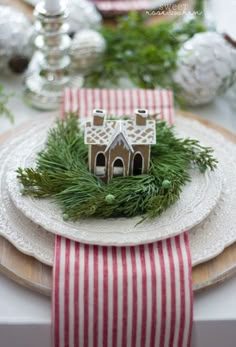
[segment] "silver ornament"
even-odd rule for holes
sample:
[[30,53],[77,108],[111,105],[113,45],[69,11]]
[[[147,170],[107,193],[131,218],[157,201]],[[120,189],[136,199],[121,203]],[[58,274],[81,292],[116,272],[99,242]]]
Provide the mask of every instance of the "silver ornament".
[[87,0],[65,0],[65,5],[69,12],[68,22],[69,24],[69,32],[70,34],[74,34],[79,31],[83,29],[97,29],[100,27],[102,19],[101,15],[97,10],[95,6],[91,1]]
[[236,81],[233,86],[227,91],[225,99],[226,99],[228,104],[232,111],[233,112],[236,114]]
[[78,33],[74,37],[71,44],[70,53],[72,64],[72,68],[78,72],[85,74],[89,72],[99,63],[106,48],[106,44],[103,36],[99,33],[93,30],[83,30]]
[[215,32],[198,33],[183,45],[178,54],[177,69],[173,75],[173,80],[178,84],[181,89],[181,94],[187,104],[192,105],[201,105],[211,102],[218,94],[227,90],[236,80],[236,49],[225,40],[223,36]]
[[18,10],[7,6],[0,6],[0,69],[1,73],[22,73],[26,69],[31,57],[33,53],[33,34],[34,32],[32,24],[24,14]]

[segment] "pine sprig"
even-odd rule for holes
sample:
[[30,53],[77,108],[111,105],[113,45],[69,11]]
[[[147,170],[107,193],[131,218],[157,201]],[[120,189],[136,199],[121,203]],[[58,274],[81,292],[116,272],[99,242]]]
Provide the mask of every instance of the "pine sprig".
[[52,170],[54,172],[52,173],[75,169],[76,170],[78,165],[80,168],[81,166],[85,167],[87,158],[87,148],[84,144],[83,135],[77,121],[76,117],[67,117],[66,121],[57,121],[56,127],[50,130],[49,133],[46,145],[46,149],[38,154],[38,158],[37,163],[40,171],[48,170],[48,171]]
[[178,92],[178,88],[171,78],[172,73],[176,68],[178,51],[182,44],[196,33],[205,31],[206,29],[202,21],[198,18],[189,21],[185,23],[178,21],[166,21],[150,26],[146,24],[147,15],[132,13],[129,16],[121,17],[116,28],[105,26],[102,27],[101,32],[106,41],[107,49],[100,65],[96,66],[95,70],[86,77],[85,84],[88,87],[106,87],[110,85],[119,85],[120,78],[126,78],[133,82],[133,84],[141,88],[154,88],[158,87],[169,88]]
[[202,172],[208,169],[215,170],[217,162],[213,155],[213,149],[201,146],[197,140],[176,138],[173,127],[168,126],[165,121],[156,121],[157,144],[151,147],[151,160],[149,172],[144,175],[114,178],[108,185],[88,171],[88,150],[83,141],[83,133],[79,126],[76,115],[70,115],[64,120],[58,121],[55,127],[49,131],[48,138],[45,149],[38,154],[36,165],[36,169],[30,168],[18,168],[18,178],[23,187],[23,193],[41,198],[50,197],[62,208],[64,218],[73,220],[93,216],[106,218],[123,216],[127,217],[140,216],[144,218],[152,218],[159,215],[179,199],[182,189],[191,179],[189,170],[193,165]]

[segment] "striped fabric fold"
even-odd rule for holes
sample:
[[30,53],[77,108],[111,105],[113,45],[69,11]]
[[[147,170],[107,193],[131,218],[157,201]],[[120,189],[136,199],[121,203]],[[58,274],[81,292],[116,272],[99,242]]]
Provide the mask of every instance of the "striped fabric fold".
[[[53,274],[53,325],[54,347],[186,347],[190,347],[193,313],[193,300],[191,270],[191,258],[187,232],[180,235],[161,241],[149,244],[129,247],[110,247],[83,244],[58,236],[56,238]],[[62,115],[70,111],[77,112],[83,119],[91,116],[93,108],[100,107],[106,108],[108,113],[124,115],[124,109],[127,114],[132,114],[135,107],[146,107],[154,113],[160,113],[162,118],[172,123],[173,117],[172,96],[169,91],[157,91],[153,92],[138,90],[122,91],[96,90],[79,89],[81,90],[66,90]],[[129,104],[116,102],[115,94],[124,96],[125,101],[130,97]],[[145,95],[149,95],[144,103],[138,105],[130,100],[141,100]],[[149,97],[153,93],[156,97]]]
[[62,112],[62,118],[66,112],[78,112],[80,118],[84,118],[91,117],[93,109],[97,108],[101,108],[105,109],[108,115],[123,116],[132,116],[134,113],[134,109],[141,108],[148,108],[150,116],[151,115],[159,114],[161,118],[166,120],[171,124],[173,124],[174,111],[173,108],[173,99],[171,91],[167,90],[128,89],[77,89],[66,89],[64,93]]
[[125,0],[127,1],[121,0],[93,0],[99,10],[100,11],[104,14],[110,14],[108,13],[115,14],[119,14],[128,12],[133,11],[142,11],[154,9],[156,7],[157,7],[155,3],[153,6],[153,2],[150,0]]

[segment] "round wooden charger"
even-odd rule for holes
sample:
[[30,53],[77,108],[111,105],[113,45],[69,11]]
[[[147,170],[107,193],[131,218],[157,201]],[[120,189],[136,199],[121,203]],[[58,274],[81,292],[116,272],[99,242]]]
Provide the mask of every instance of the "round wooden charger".
[[[24,286],[48,296],[51,294],[52,276],[52,268],[45,265],[33,258],[23,254],[16,249],[6,240],[2,237],[0,237],[0,271],[11,279]],[[193,283],[194,291],[198,291],[220,283],[236,273],[236,243],[227,248],[217,257],[209,261],[194,267],[192,271]],[[180,112],[183,116],[194,119],[219,132],[232,141],[236,143],[236,136],[225,129],[207,120],[202,119],[199,117],[191,114]],[[0,136],[0,143],[5,141],[10,136],[18,131],[14,130],[4,135]],[[26,130],[29,126],[29,124],[23,126]]]

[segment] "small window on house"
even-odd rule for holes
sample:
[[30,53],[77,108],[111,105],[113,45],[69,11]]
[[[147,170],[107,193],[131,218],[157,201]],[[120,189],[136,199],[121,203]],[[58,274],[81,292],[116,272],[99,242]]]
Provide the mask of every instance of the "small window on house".
[[105,173],[106,166],[105,168],[106,162],[105,155],[103,153],[99,153],[96,158],[95,167],[95,174],[98,176],[105,176],[106,172]]
[[143,172],[143,159],[140,153],[136,153],[138,154],[135,154],[133,161],[133,175],[141,175]]
[[113,166],[113,177],[125,176],[124,175],[124,167],[123,162],[122,160],[118,158],[118,159],[115,160]]

